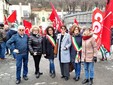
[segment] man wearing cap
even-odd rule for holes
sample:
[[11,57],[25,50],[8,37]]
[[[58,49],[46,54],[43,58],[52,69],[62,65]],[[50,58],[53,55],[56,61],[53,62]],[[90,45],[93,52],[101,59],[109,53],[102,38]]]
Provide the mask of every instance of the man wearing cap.
[[21,74],[22,62],[23,64],[23,78],[24,80],[28,80],[27,73],[28,75],[28,37],[25,33],[24,35],[25,31],[25,27],[21,25],[18,27],[18,31],[16,35],[15,33],[7,42],[6,44],[10,49],[12,44],[14,45],[14,47],[13,51],[16,55],[16,84],[19,84],[21,81]]

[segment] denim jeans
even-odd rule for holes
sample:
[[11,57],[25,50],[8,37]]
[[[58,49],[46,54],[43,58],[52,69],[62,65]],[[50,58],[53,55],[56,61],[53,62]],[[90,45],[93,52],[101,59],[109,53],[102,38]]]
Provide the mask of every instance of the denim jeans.
[[55,68],[54,63],[54,59],[49,59],[50,65],[49,64],[50,72],[51,73],[55,74]]
[[0,45],[0,58],[4,59],[5,57],[5,50],[6,46],[5,42],[2,42]]
[[[26,53],[26,54],[16,54],[16,78],[17,80],[20,80],[21,77],[21,68],[22,68],[22,65],[23,65],[23,77],[26,77],[28,73],[28,54]],[[23,64],[22,64],[23,63]]]
[[81,63],[80,62],[78,63],[74,63],[75,75],[76,77],[80,77],[81,67]]
[[86,79],[93,78],[94,78],[94,62],[84,62],[85,77]]

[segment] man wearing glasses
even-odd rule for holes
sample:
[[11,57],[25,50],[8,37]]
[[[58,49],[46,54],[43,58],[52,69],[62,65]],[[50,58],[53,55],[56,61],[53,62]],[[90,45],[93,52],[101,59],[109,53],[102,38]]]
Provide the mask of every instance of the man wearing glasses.
[[14,47],[13,51],[16,55],[16,84],[19,84],[21,81],[21,72],[22,62],[23,64],[23,78],[24,80],[28,80],[27,73],[28,75],[28,37],[25,33],[24,35],[25,31],[25,27],[21,25],[18,27],[18,31],[16,35],[15,33],[7,42],[6,44],[10,49],[12,44],[13,44],[15,48]]

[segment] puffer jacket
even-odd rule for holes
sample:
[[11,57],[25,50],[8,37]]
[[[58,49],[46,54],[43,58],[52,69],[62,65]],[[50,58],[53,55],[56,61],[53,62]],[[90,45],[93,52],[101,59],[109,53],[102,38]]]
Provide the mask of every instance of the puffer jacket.
[[43,52],[43,40],[42,36],[38,35],[31,34],[29,38],[29,40],[28,44],[30,53],[33,54],[33,52],[36,52],[41,55]]
[[85,40],[82,39],[82,61],[85,62],[93,62],[93,58],[94,56],[97,57],[97,46],[95,40],[93,36],[92,35],[89,39]]

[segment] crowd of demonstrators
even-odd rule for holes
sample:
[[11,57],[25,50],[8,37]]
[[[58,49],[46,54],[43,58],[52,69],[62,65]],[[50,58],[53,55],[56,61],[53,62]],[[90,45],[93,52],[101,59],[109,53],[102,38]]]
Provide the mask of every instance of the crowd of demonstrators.
[[[46,29],[46,35],[44,36],[43,37],[41,33],[40,35],[40,30],[38,26],[33,26],[31,29],[30,36],[27,36],[25,33],[25,27],[21,25],[15,30],[14,26],[12,23],[11,28],[7,26],[4,26],[4,30],[2,24],[0,28],[0,59],[4,59],[5,57],[5,50],[3,47],[7,48],[6,47],[6,46],[11,50],[11,54],[12,54],[16,61],[16,84],[19,84],[21,81],[21,69],[23,64],[23,73],[22,78],[23,76],[24,80],[28,80],[28,57],[29,51],[32,57],[33,57],[35,70],[35,75],[37,79],[44,73],[40,72],[40,63],[42,55],[49,61],[49,69],[50,77],[53,78],[56,76],[55,65],[54,60],[56,57],[58,58],[61,72],[61,78],[65,79],[66,81],[69,80],[70,76],[70,71],[69,73],[70,66],[70,62],[73,64],[75,72],[75,77],[73,78],[76,82],[77,81],[80,79],[81,69],[81,63],[83,62],[85,74],[85,78],[82,83],[84,83],[82,84],[88,83],[88,85],[92,85],[93,84],[94,74],[94,62],[98,61],[97,60],[97,54],[96,56],[97,48],[96,43],[92,35],[93,35],[90,30],[91,29],[86,28],[81,31],[79,26],[75,24],[71,27],[70,34],[67,30],[67,28],[65,25],[61,26],[61,33],[56,34],[54,29],[52,26],[48,26]],[[57,42],[58,45],[57,54],[54,54],[54,50]]]
[[52,26],[48,26],[46,29],[46,33],[48,34],[44,37],[44,43],[43,41],[44,45],[43,43],[44,47],[44,54],[45,58],[49,60],[49,69],[50,77],[54,78],[56,74],[55,75],[55,70],[54,59],[56,55],[54,55],[54,49],[56,42],[56,37],[54,28]]
[[43,37],[40,35],[39,31],[40,32],[39,28],[36,26],[34,26],[31,30],[31,34],[30,35],[28,44],[29,46],[29,50],[31,54],[33,57],[35,65],[35,73],[37,79],[38,77],[39,79],[40,75],[44,74],[40,72],[40,68],[39,68],[41,57],[43,53]]

